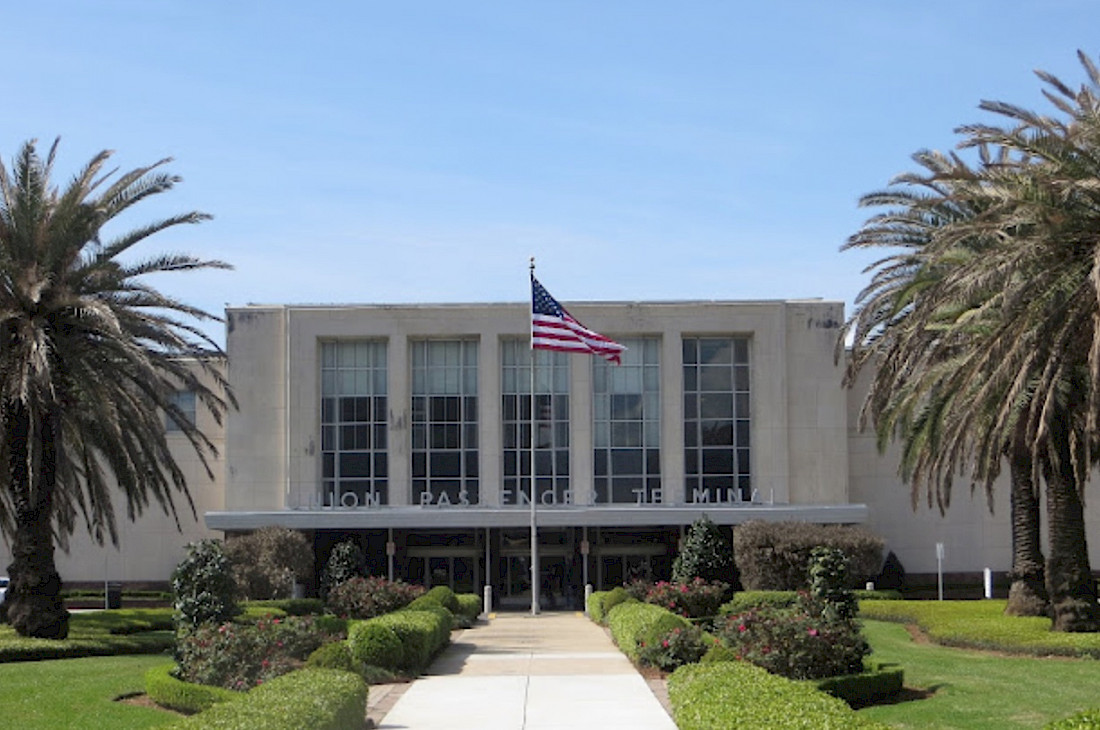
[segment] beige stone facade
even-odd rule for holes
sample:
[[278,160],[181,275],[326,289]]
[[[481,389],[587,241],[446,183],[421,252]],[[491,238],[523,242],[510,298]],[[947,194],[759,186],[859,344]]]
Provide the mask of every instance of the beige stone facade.
[[[221,429],[199,407],[198,421],[224,450],[210,482],[192,456],[180,450],[200,519],[181,511],[182,533],[155,509],[133,525],[123,524],[120,550],[96,548],[78,534],[71,554],[58,557],[66,581],[165,581],[188,541],[277,523],[313,534],[320,555],[336,540],[358,535],[376,557],[376,568],[413,579],[450,581],[475,590],[487,580],[502,587],[518,575],[531,509],[524,497],[523,451],[512,442],[525,426],[505,411],[529,397],[529,387],[505,385],[531,324],[526,304],[247,306],[227,311],[228,376],[240,406]],[[878,455],[872,436],[856,428],[862,390],[845,391],[833,350],[844,316],[841,302],[801,300],[745,302],[697,301],[568,304],[572,314],[591,328],[632,346],[640,379],[657,373],[656,384],[616,386],[598,359],[566,354],[559,362],[564,390],[544,402],[563,405],[553,425],[567,434],[556,453],[547,447],[558,481],[536,491],[538,524],[546,532],[548,558],[570,582],[608,583],[638,569],[666,570],[679,532],[703,513],[724,526],[758,518],[865,524],[883,536],[909,572],[936,571],[935,543],[945,543],[945,569],[952,572],[1007,571],[1011,561],[1006,489],[1001,488],[991,516],[983,493],[973,498],[961,483],[946,517],[922,503],[913,511],[908,489],[896,475],[896,454]],[[741,353],[714,373],[738,384],[697,386],[687,380],[709,376],[706,362],[694,370],[687,363],[690,346]],[[438,369],[452,368],[466,380],[449,395],[436,395],[426,384]],[[355,342],[371,364],[326,369],[325,358],[349,358]],[[462,406],[459,421],[435,421],[428,409]],[[736,413],[694,413],[727,401]],[[630,413],[624,419],[603,414],[607,402]],[[458,440],[435,450],[436,432]],[[370,417],[355,412],[356,403],[373,404]],[[325,402],[348,413],[325,415]],[[620,468],[641,470],[621,480]]]

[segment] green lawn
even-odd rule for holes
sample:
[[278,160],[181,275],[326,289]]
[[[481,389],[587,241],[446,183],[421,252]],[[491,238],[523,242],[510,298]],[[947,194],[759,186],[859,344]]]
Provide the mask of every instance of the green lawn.
[[1100,660],[1100,633],[1070,633],[1050,631],[1051,619],[1038,617],[1010,617],[1004,615],[1006,600],[962,601],[922,601],[904,600],[894,601],[870,600],[860,602],[860,616],[865,619],[886,620],[917,624],[938,643],[946,645],[1009,651],[1013,653],[1043,656],[1054,654],[1069,656],[1091,656]]
[[1040,728],[1048,722],[1089,707],[1100,706],[1100,662],[1090,659],[1036,658],[1007,656],[914,643],[903,625],[878,621],[864,620],[864,633],[874,650],[872,660],[902,664],[907,687],[936,690],[931,698],[862,709],[859,713],[899,728],[964,728],[971,729]]
[[98,657],[0,664],[0,726],[27,730],[71,728],[75,730],[119,730],[156,727],[179,718],[163,711],[112,701],[117,696],[143,691],[143,675],[147,669],[166,662],[165,654]]

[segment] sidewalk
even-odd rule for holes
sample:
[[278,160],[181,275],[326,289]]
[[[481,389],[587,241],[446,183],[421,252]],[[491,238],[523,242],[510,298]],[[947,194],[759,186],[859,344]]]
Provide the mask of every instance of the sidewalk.
[[462,632],[431,666],[425,676],[410,684],[378,725],[381,730],[615,730],[675,730],[674,724],[643,678],[612,643],[603,629],[577,613],[546,613],[536,617],[525,614],[499,614],[472,629]]

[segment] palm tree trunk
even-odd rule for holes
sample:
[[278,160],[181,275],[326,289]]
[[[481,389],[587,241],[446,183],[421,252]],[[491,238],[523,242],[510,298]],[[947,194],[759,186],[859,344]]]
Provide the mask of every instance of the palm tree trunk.
[[[9,442],[9,469],[15,504],[15,532],[12,543],[12,564],[8,567],[10,583],[3,606],[6,619],[20,635],[39,638],[64,639],[68,636],[69,617],[60,595],[61,580],[54,561],[54,544],[51,526],[54,488],[56,482],[57,428],[58,420],[55,413],[48,416],[40,432],[33,429],[28,411],[20,405],[14,405],[7,435]],[[38,439],[41,451],[38,468],[31,470],[31,439]]]
[[1013,443],[1010,455],[1012,554],[1011,582],[1005,614],[1016,616],[1049,616],[1049,597],[1045,583],[1044,558],[1041,549],[1040,511],[1039,496],[1034,484],[1030,450]]
[[1048,532],[1049,542],[1046,575],[1053,619],[1052,630],[1067,632],[1100,632],[1100,607],[1097,602],[1096,582],[1091,573],[1086,540],[1083,506],[1067,447],[1056,465],[1049,465],[1046,470]]

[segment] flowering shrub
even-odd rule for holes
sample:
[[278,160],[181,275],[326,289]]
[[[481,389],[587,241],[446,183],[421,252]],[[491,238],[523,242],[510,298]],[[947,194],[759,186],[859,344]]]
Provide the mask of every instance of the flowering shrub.
[[862,659],[870,653],[870,648],[859,632],[858,624],[852,621],[831,619],[822,615],[821,608],[806,596],[802,596],[797,606],[780,608],[766,607],[730,616],[717,626],[718,637],[741,658],[774,673],[792,679],[813,679],[862,672]]
[[728,584],[717,582],[708,582],[699,577],[688,582],[674,583],[662,581],[651,586],[644,597],[645,602],[661,606],[687,618],[701,618],[715,616],[729,588]]
[[651,581],[647,581],[643,579],[634,579],[624,584],[623,587],[629,596],[639,601],[646,601],[646,597],[650,590],[654,585]]
[[300,667],[308,656],[323,643],[338,638],[323,631],[311,617],[274,618],[265,617],[253,624],[224,623],[219,625],[205,624],[180,636],[177,643],[178,678],[185,681],[237,690],[246,690]]
[[367,619],[397,610],[404,607],[424,593],[425,588],[398,581],[392,581],[379,577],[355,577],[336,586],[328,593],[327,606],[335,615],[351,619]]
[[697,625],[685,628],[677,627],[652,640],[639,642],[638,656],[641,663],[667,671],[672,671],[685,664],[698,662],[706,652],[708,647],[705,641],[703,632]]

